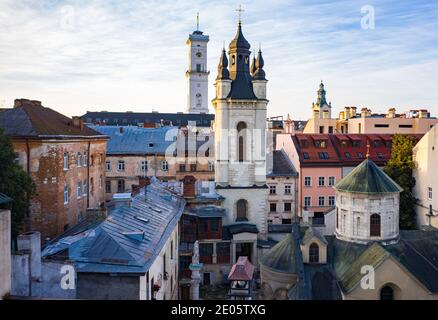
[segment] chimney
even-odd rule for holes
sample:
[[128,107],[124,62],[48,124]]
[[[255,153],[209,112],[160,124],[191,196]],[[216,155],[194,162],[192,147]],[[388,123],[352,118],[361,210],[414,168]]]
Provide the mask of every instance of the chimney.
[[429,115],[428,110],[424,109],[420,109],[422,110],[419,110],[418,117],[421,118],[429,118]]
[[357,107],[350,107],[350,118],[352,118],[356,117]]
[[82,121],[81,117],[77,116],[73,116],[72,118],[73,126],[80,129],[81,131],[83,128],[83,119]]
[[14,108],[16,108],[21,107],[26,105],[29,106],[40,107],[42,106],[41,101],[35,100],[31,100],[22,98],[20,99],[15,99],[14,102]]
[[340,111],[339,114],[339,119],[341,120],[345,120],[345,112],[344,111]]
[[395,118],[396,114],[396,109],[394,108],[390,108],[388,111],[387,118]]
[[366,108],[362,108],[361,111],[361,117],[367,117],[368,115],[368,109]]
[[350,107],[345,107],[344,110],[345,119],[348,120],[350,117]]
[[35,231],[19,235],[17,239],[17,249],[20,251],[25,251],[29,252],[30,256],[30,274],[32,279],[39,279],[41,276],[41,236],[40,232]]

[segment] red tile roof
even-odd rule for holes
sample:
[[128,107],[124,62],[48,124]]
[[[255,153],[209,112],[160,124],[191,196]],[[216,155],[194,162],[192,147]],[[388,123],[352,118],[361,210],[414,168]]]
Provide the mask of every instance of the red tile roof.
[[[363,162],[366,156],[368,150],[367,146],[369,143],[369,149],[370,159],[379,165],[384,165],[390,159],[392,147],[391,142],[393,135],[389,134],[297,134],[292,136],[292,140],[299,156],[301,166],[356,166]],[[412,135],[415,139],[420,140],[423,135],[419,134]]]
[[254,271],[254,266],[248,259],[248,257],[244,256],[240,256],[237,262],[233,265],[227,280],[236,281],[247,281],[252,280]]

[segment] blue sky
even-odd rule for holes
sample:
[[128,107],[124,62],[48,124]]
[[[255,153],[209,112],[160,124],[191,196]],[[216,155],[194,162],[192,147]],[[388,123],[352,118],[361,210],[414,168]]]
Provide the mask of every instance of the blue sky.
[[[196,11],[200,12],[201,28],[210,38],[208,53],[208,67],[210,71],[209,95],[212,100],[218,60],[224,40],[227,46],[236,32],[238,2],[230,1],[80,1],[58,1],[0,0],[0,106],[9,107],[15,98],[27,98],[41,100],[43,104],[70,116],[83,114],[86,110],[175,112],[185,110],[186,97],[187,37],[196,27]],[[323,80],[335,114],[345,106],[369,107],[378,112],[384,112],[391,106],[403,111],[413,108],[429,108],[435,116],[438,112],[438,1],[372,1],[258,0],[243,2],[243,33],[255,51],[261,42],[268,82],[268,116],[289,114],[296,119],[308,119],[311,105],[316,98],[319,81]],[[372,6],[375,11],[375,28],[364,30],[361,26],[362,6]]]

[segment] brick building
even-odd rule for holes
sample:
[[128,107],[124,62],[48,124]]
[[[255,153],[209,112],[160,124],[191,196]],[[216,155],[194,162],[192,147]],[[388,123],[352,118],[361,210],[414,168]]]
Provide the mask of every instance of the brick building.
[[105,193],[104,185],[105,177],[105,160],[107,137],[83,125],[82,119],[76,118],[71,119],[49,108],[43,107],[39,101],[33,101],[25,99],[17,99],[13,108],[0,112],[0,126],[11,139],[19,163],[31,176],[36,186],[36,192],[31,200],[28,214],[25,225],[26,230],[36,230],[42,232],[42,239],[55,237],[76,223],[84,216],[88,208],[96,208],[104,201]]

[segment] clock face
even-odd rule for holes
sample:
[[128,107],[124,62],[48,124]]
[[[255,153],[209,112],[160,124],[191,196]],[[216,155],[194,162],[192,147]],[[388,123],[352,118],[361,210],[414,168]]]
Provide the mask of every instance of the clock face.
[[201,52],[197,52],[196,55],[199,59],[200,58],[202,57],[202,53]]

